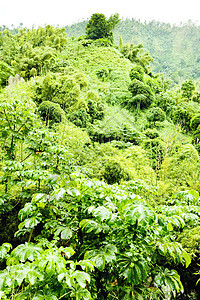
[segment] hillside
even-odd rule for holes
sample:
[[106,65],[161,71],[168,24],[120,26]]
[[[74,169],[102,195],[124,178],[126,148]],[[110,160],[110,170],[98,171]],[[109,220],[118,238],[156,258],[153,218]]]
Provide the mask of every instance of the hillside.
[[139,299],[144,300],[199,299],[200,295],[198,280],[200,272],[198,262],[200,254],[199,239],[200,218],[200,93],[194,80],[186,80],[172,85],[168,77],[152,71],[150,56],[143,46],[126,45],[126,37],[116,48],[108,38],[91,39],[82,36],[69,38],[64,29],[48,25],[42,28],[28,30],[22,28],[16,32],[4,31],[0,39],[0,179],[0,290],[0,298],[13,300],[64,299],[88,300],[92,299],[111,300]]
[[[200,76],[199,69],[199,54],[198,50],[200,45],[200,27],[190,21],[187,23],[179,25],[171,25],[171,24],[154,21],[144,23],[138,20],[132,19],[125,19],[127,20],[122,20],[114,31],[115,42],[118,46],[119,35],[122,36],[125,43],[131,43],[136,44],[143,43],[145,48],[149,51],[151,55],[154,59],[154,63],[152,65],[153,71],[157,73],[162,72],[173,79],[176,83],[183,79],[192,78],[197,78]],[[77,37],[81,35],[85,35],[85,28],[87,20],[70,26],[66,26],[66,32],[69,37],[73,36]]]

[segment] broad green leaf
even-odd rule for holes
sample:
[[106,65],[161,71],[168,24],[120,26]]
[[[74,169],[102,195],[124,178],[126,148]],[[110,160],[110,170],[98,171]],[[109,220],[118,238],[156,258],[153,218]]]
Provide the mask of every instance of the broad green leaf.
[[96,268],[100,270],[101,271],[103,271],[105,267],[105,256],[100,254],[96,256],[95,259],[95,264]]
[[34,214],[35,210],[36,210],[36,206],[32,203],[28,203],[23,207],[25,208],[23,208],[19,211],[19,215],[18,216],[20,221],[22,221],[27,218]]
[[93,220],[89,219],[86,219],[82,220],[79,224],[79,226],[83,228],[87,233],[89,233],[93,231],[96,234],[100,233],[102,231],[101,224],[100,224],[97,222]]
[[20,266],[20,267],[16,272],[15,278],[17,281],[19,286],[21,285],[24,279],[28,279],[28,280],[32,286],[33,285],[37,282],[38,279],[42,281],[44,277],[42,273],[38,270],[36,269],[34,265],[30,263],[26,263],[26,264]]
[[93,210],[93,215],[101,222],[110,218],[112,214],[108,209],[103,206],[101,206],[97,207],[97,208]]
[[34,216],[31,217],[27,219],[21,223],[19,225],[19,229],[22,229],[24,227],[30,229],[32,229],[38,225],[42,220],[42,216],[39,212],[38,215]]
[[82,268],[84,270],[88,268],[93,271],[95,266],[95,263],[89,260],[81,260],[83,261],[79,261],[79,264]]
[[51,192],[50,200],[53,200],[54,199],[58,201],[59,200],[63,198],[66,192],[66,190],[62,188],[60,189],[55,190],[52,194]]
[[155,220],[156,216],[154,211],[148,206],[143,204],[137,203],[139,204],[129,204],[126,206],[125,207],[123,213],[127,221],[132,224],[135,225],[136,221],[140,226],[144,226],[147,224],[152,224]]
[[4,245],[3,243],[1,247],[0,245],[0,257],[1,259],[5,258],[8,252],[12,249],[12,245],[8,243],[4,243]]
[[72,237],[72,230],[68,227],[67,227],[61,231],[61,239],[68,239]]
[[82,271],[75,271],[73,275],[73,276],[77,281],[79,285],[83,288],[87,287],[86,286],[86,282],[89,282],[90,284],[90,276],[86,273]]
[[25,242],[25,244],[22,244],[18,246],[12,251],[12,255],[16,257],[19,261],[24,262],[27,260],[33,261],[34,260],[43,252],[43,249],[40,247],[32,243],[29,243]]
[[92,299],[90,293],[87,289],[83,289],[81,288],[77,290],[75,294],[76,298],[76,300],[88,300]]
[[65,226],[60,226],[56,229],[55,234],[55,236],[59,236],[57,235],[61,234],[61,239],[63,239],[63,240],[71,238],[73,233],[72,232],[72,231],[69,227]]
[[69,188],[65,191],[71,196],[75,196],[73,197],[81,195],[79,191],[77,189],[73,188]]
[[58,251],[51,249],[47,250],[40,256],[40,258],[38,264],[40,270],[43,271],[44,271],[51,276],[57,272],[58,274],[63,272],[63,270],[65,270],[66,261],[65,260]]
[[60,246],[59,251],[61,251],[61,253],[64,253],[68,259],[69,258],[76,252],[70,247],[61,247]]

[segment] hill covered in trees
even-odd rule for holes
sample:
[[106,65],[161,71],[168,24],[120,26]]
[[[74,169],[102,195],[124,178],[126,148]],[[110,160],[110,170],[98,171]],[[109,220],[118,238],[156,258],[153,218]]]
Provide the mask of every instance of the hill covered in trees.
[[[121,20],[121,21],[114,31],[115,42],[118,46],[119,35],[122,37],[125,43],[130,43],[137,44],[142,43],[154,59],[154,63],[152,65],[153,72],[162,72],[178,83],[179,81],[188,77],[197,78],[200,76],[199,70],[200,66],[199,48],[200,46],[200,27],[191,21],[178,25],[173,25],[156,21],[146,22],[141,22],[140,20],[132,19]],[[67,35],[77,37],[85,34],[85,27],[88,21],[81,21],[83,22],[73,24],[72,26],[66,26]]]
[[[199,299],[199,278],[200,178],[200,91],[191,76],[172,86],[168,77],[154,71],[151,66],[152,56],[142,43],[128,42],[124,37],[119,39],[117,48],[114,43],[118,15],[106,19],[103,14],[95,14],[87,24],[84,36],[81,32],[77,38],[66,34],[65,28],[56,28],[50,25],[36,29],[21,28],[14,32],[5,29],[0,36],[0,167],[0,268],[0,299],[48,299],[70,299],[83,300],[96,299],[109,300],[142,299],[146,300],[177,299]],[[99,26],[99,20],[104,21],[104,27]]]

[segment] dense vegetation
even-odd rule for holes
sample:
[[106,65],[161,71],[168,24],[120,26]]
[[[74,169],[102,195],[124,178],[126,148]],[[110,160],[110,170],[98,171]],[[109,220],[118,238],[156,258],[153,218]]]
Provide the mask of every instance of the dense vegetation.
[[[156,73],[152,57],[143,44],[127,43],[125,38],[121,36],[117,47],[113,37],[116,24],[120,29],[119,16],[114,15],[107,19],[101,14],[94,14],[85,26],[85,33],[76,38],[67,36],[65,30],[48,25],[37,29],[20,28],[2,31],[0,38],[0,166],[0,224],[2,229],[0,233],[0,299],[20,300],[61,299],[111,299],[146,299],[199,299],[199,271],[200,241],[199,237],[200,219],[200,92],[192,72],[189,77],[172,85],[168,77]],[[105,26],[103,33],[99,22],[103,21]]]
[[[200,26],[191,21],[177,25],[173,25],[156,21],[144,22],[134,19],[126,19],[121,21],[114,31],[113,30],[116,45],[118,45],[119,35],[123,38],[124,42],[127,43],[136,45],[142,43],[146,49],[148,49],[154,60],[152,66],[152,70],[157,73],[165,73],[173,82],[177,83],[183,79],[192,78],[199,79],[200,59],[199,55],[200,39]],[[88,21],[82,21],[82,22],[74,24],[70,26],[66,26],[66,31],[68,36],[73,36],[78,37],[85,34],[85,27]]]

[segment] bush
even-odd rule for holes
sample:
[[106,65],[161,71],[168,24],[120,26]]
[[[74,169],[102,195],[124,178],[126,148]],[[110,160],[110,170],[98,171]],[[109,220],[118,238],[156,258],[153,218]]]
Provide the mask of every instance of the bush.
[[59,104],[48,101],[43,101],[39,106],[38,108],[38,112],[41,117],[46,124],[46,126],[51,126],[55,123],[58,123],[64,120],[65,116],[65,114],[63,110],[61,108]]
[[151,162],[152,168],[156,170],[160,169],[162,163],[164,158],[165,149],[165,145],[163,141],[159,138],[155,138],[153,139],[148,139],[145,141],[144,142],[144,148],[147,152],[147,155]]
[[101,47],[107,47],[112,46],[112,43],[110,39],[102,38],[98,39],[96,39],[94,43],[96,46]]
[[154,100],[154,96],[152,91],[150,87],[142,82],[136,79],[134,79],[130,84],[128,88],[131,93],[133,97],[131,101],[127,103],[124,103],[127,108],[130,109],[132,105],[133,106],[136,108],[136,107],[139,109],[143,109],[148,108],[153,101]]
[[157,107],[152,107],[154,108],[151,108],[147,114],[147,119],[148,121],[154,123],[155,125],[155,122],[160,121],[158,122],[163,122],[165,119],[165,114],[163,110],[161,108]]
[[121,141],[133,143],[133,144],[138,145],[140,142],[142,138],[141,135],[142,134],[134,129],[128,128],[125,124],[123,127],[115,129],[111,128],[106,128],[102,129],[95,125],[89,127],[88,129],[88,133],[90,137],[93,142],[105,143],[110,142],[114,140],[117,141]]
[[200,169],[200,162],[198,153],[194,146],[190,144],[185,144],[187,145],[182,145],[174,155],[165,159],[162,166],[162,171],[164,175],[165,180],[168,181],[167,180],[173,184],[176,189],[188,189],[188,187],[192,189],[198,190],[200,187],[199,171]]
[[177,123],[184,127],[187,130],[185,131],[189,131],[190,129],[190,124],[191,120],[194,116],[194,115],[198,113],[199,109],[200,108],[195,105],[194,106],[194,102],[189,103],[187,102],[180,102],[177,107],[173,113],[173,119],[174,123]]
[[135,65],[137,66],[134,66],[134,68],[132,68],[129,74],[129,76],[132,81],[135,79],[140,80],[138,81],[143,81],[144,77],[144,72],[145,74],[143,67],[139,65]]
[[98,101],[93,101],[95,100],[88,99],[87,104],[88,110],[88,114],[89,114],[91,119],[91,123],[95,122],[93,121],[96,120],[102,120],[105,114],[105,106],[102,102]]
[[199,103],[200,103],[200,92],[194,92],[193,96],[192,97],[192,101]]
[[79,109],[67,115],[68,119],[68,120],[75,124],[76,126],[80,127],[85,128],[89,125],[91,121],[91,117],[90,116],[87,112],[86,109],[82,108],[80,109]]
[[152,129],[148,128],[149,129],[145,130],[144,134],[149,138],[152,139],[158,138],[159,137],[159,133],[157,129],[156,128]]
[[195,88],[194,84],[192,80],[187,80],[181,85],[182,97],[184,98],[191,99],[194,91],[195,89]]
[[200,114],[199,114],[195,116],[191,119],[190,124],[190,128],[194,131],[196,131],[198,127],[200,124]]
[[121,165],[119,161],[115,160],[117,159],[113,157],[107,160],[103,168],[102,172],[102,176],[108,184],[110,184],[119,183],[122,179],[126,181],[129,180],[130,180],[130,176],[126,169]]
[[110,71],[109,70],[105,68],[102,68],[96,71],[96,73],[97,77],[103,81],[107,78],[109,77]]
[[12,75],[13,75],[13,71],[10,66],[6,63],[0,60],[0,86],[4,87],[7,83],[8,82],[8,78]]
[[166,92],[164,93],[163,93],[156,95],[155,104],[159,107],[164,111],[165,111],[167,115],[171,117],[172,114],[174,109],[176,108],[176,103],[175,99],[168,93]]

